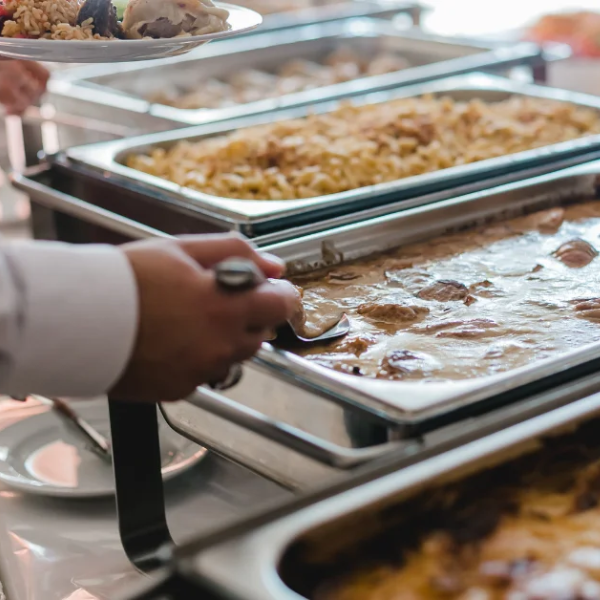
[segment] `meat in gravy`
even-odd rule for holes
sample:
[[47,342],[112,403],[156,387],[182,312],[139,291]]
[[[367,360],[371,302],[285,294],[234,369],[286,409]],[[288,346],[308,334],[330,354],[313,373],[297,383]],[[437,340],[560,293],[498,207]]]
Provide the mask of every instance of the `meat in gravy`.
[[292,350],[321,365],[347,373],[379,379],[433,381],[456,380],[493,375],[529,364],[534,360],[552,357],[600,339],[600,262],[597,257],[600,246],[600,201],[590,201],[552,209],[406,246],[392,252],[297,278],[293,281],[302,291],[303,317],[308,328],[327,322],[333,323],[343,311],[351,318],[352,330],[346,338],[325,344]]

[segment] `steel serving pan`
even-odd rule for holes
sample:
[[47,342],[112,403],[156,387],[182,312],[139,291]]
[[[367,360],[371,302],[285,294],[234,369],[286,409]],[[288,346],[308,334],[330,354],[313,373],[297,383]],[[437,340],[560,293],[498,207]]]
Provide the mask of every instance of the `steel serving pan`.
[[[588,361],[599,361],[600,347],[595,345],[579,349],[549,361],[542,361],[499,377],[440,385],[396,382],[368,381],[340,374],[265,345],[257,358],[245,366],[241,384],[222,394],[200,388],[187,402],[163,406],[163,411],[170,424],[186,436],[289,487],[296,488],[312,487],[333,475],[337,469],[351,469],[401,447],[409,440],[428,431],[434,436],[460,422],[491,410],[499,403],[507,403],[526,396],[543,386],[554,386],[591,368]],[[397,246],[400,240],[408,243],[488,220],[557,205],[566,200],[596,197],[600,167],[599,161],[510,185],[416,208],[266,247],[286,260],[296,269],[309,269],[322,264],[324,258],[340,252],[350,259]],[[162,232],[97,207],[21,175],[12,178],[15,185],[29,194],[33,204],[119,234],[128,239],[169,236]]]
[[[401,31],[386,21],[372,19],[352,19],[313,27],[299,27],[282,32],[259,35],[210,46],[202,52],[168,60],[156,61],[141,67],[137,64],[119,65],[111,64],[88,66],[61,73],[50,81],[48,101],[63,112],[78,113],[94,109],[94,114],[111,122],[132,113],[145,115],[149,131],[220,121],[351,95],[363,94],[374,89],[385,89],[480,70],[503,70],[525,64],[535,67],[543,62],[545,56],[541,48],[529,43],[497,48],[474,42],[458,42],[412,30]],[[405,57],[412,66],[400,72],[368,77],[307,91],[220,109],[182,109],[148,102],[149,95],[166,88],[185,89],[205,78],[223,79],[247,68],[273,72],[290,60],[303,59],[317,62],[340,46],[348,47],[363,57],[369,58],[382,51],[393,51]]]
[[341,0],[331,2],[317,2],[315,8],[307,8],[294,11],[286,11],[264,15],[260,32],[273,31],[304,25],[318,25],[337,20],[360,17],[391,18],[403,14],[409,16],[414,25],[419,25],[422,13],[426,10],[420,3],[397,0]]
[[[408,500],[480,472],[541,449],[544,438],[557,438],[554,444],[561,444],[559,436],[575,432],[578,426],[600,416],[600,394],[596,393],[563,407],[403,469],[341,494],[287,515],[255,529],[213,545],[193,556],[193,547],[182,551],[183,556],[178,565],[178,571],[189,581],[202,577],[211,581],[224,597],[239,600],[297,600],[310,596],[310,583],[327,581],[327,568],[307,564],[301,557],[309,557],[311,553],[333,557],[365,540],[376,539],[393,516],[397,523]],[[290,579],[308,590],[304,593],[298,593],[289,588]],[[200,548],[208,546],[206,541],[199,544]]]
[[[327,581],[340,553],[347,554],[366,540],[376,541],[391,520],[397,529],[407,502],[447,485],[541,449],[548,437],[560,444],[560,436],[574,433],[583,424],[600,421],[599,375],[595,374],[561,389],[556,389],[531,398],[523,404],[539,403],[543,409],[520,420],[501,418],[482,426],[480,431],[458,432],[453,441],[390,456],[387,460],[363,469],[347,480],[331,484],[283,505],[275,504],[255,515],[179,548],[161,551],[163,569],[154,572],[153,580],[126,597],[130,600],[188,599],[201,593],[204,598],[237,600],[299,600],[310,595],[314,585]],[[553,405],[551,397],[569,396],[569,406]],[[409,515],[418,516],[419,506],[413,502]],[[314,560],[315,555],[326,557],[327,566]],[[310,565],[304,560],[310,556]]]
[[[340,193],[300,200],[280,201],[251,201],[221,198],[178,186],[173,183],[126,167],[123,162],[128,154],[145,152],[156,146],[168,146],[182,140],[195,141],[262,123],[303,116],[309,112],[326,112],[334,109],[338,103],[331,101],[307,107],[281,110],[269,115],[262,115],[216,124],[69,149],[58,161],[66,159],[75,168],[89,175],[100,174],[103,181],[123,187],[132,186],[148,196],[186,206],[228,229],[237,229],[249,235],[256,236],[322,219],[417,197],[470,184],[479,190],[486,186],[485,179],[502,176],[506,182],[522,177],[519,171],[535,168],[542,172],[547,172],[569,164],[590,160],[590,155],[600,150],[600,134],[515,154]],[[394,98],[415,97],[426,93],[443,94],[458,100],[477,97],[487,101],[500,101],[515,94],[566,101],[600,110],[600,98],[515,82],[490,75],[472,74],[356,97],[355,102],[363,104],[379,103]]]
[[[310,486],[323,475],[322,465],[317,472],[306,458],[283,452],[277,444],[285,443],[290,447],[336,468],[350,468],[394,449],[395,440],[406,439],[431,431],[440,430],[454,422],[491,410],[499,402],[514,401],[513,391],[519,388],[530,390],[549,378],[567,376],[582,365],[600,359],[600,344],[596,343],[497,376],[442,383],[421,383],[378,381],[355,377],[324,368],[288,352],[275,349],[266,343],[254,361],[245,365],[242,382],[222,395],[200,388],[188,402],[163,406],[163,412],[171,425],[182,433],[281,482],[297,487]],[[420,207],[292,240],[265,246],[265,250],[282,257],[293,271],[305,272],[340,259],[351,260],[398,246],[400,240],[406,244],[481,223],[558,205],[574,199],[598,197],[599,161],[526,181]],[[290,425],[314,443],[316,438],[327,441],[318,455],[279,437],[280,429],[289,430]],[[264,420],[276,422],[271,429]],[[494,404],[486,401],[495,395]]]

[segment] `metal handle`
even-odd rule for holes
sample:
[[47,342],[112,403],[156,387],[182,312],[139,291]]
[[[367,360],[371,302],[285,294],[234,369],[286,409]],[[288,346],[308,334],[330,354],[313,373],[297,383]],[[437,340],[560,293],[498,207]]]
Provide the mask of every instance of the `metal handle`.
[[383,456],[402,446],[404,442],[396,441],[362,449],[350,449],[334,444],[282,422],[277,421],[255,410],[228,398],[214,391],[200,386],[196,391],[185,400],[192,405],[255,433],[269,440],[277,443],[324,464],[341,469],[350,469]]
[[21,117],[24,122],[31,123],[52,123],[58,126],[69,127],[75,129],[80,129],[113,136],[118,138],[139,135],[140,132],[129,127],[119,125],[112,123],[86,117],[57,112],[53,110],[46,111],[37,107],[29,107]]
[[162,238],[172,239],[173,236],[96,206],[67,194],[51,189],[44,185],[38,183],[22,173],[12,172],[10,176],[10,180],[14,187],[28,194],[35,193],[35,202],[50,209],[81,219],[91,224],[96,225],[130,238],[135,239]]
[[253,261],[241,258],[231,258],[220,263],[214,268],[217,283],[222,290],[232,292],[239,292],[254,289],[266,281],[265,276]]

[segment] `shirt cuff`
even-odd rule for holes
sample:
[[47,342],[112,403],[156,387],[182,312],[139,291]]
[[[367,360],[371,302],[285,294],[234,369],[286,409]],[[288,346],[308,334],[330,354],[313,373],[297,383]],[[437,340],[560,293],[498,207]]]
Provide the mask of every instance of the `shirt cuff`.
[[138,298],[135,276],[126,255],[116,247],[100,245],[79,246],[48,242],[21,242],[4,246],[5,255],[13,272],[20,282],[24,304],[20,311],[21,321],[19,340],[9,377],[7,392],[13,395],[31,394],[88,397],[106,393],[120,379],[132,352],[138,328]]

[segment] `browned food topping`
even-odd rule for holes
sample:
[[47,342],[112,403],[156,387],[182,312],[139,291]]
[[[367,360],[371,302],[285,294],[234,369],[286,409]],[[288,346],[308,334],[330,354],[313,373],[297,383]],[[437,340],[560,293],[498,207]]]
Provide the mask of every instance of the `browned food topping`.
[[461,322],[455,326],[445,329],[437,333],[435,337],[442,338],[472,339],[483,338],[492,336],[503,335],[497,323],[490,319],[474,319]]
[[422,370],[423,365],[427,360],[428,357],[420,354],[416,354],[407,350],[394,350],[387,354],[382,361],[379,374],[383,377],[399,375],[411,373]]
[[329,272],[328,277],[329,282],[343,281],[341,282],[351,281],[357,279],[361,277],[360,273],[349,270],[338,270]]
[[358,314],[373,320],[391,323],[408,322],[414,321],[428,314],[429,310],[425,307],[415,305],[409,306],[397,303],[365,303],[358,306],[357,310]]
[[451,280],[440,280],[422,289],[417,295],[420,299],[444,302],[465,300],[464,299],[468,296],[469,290],[464,284]]
[[555,208],[547,211],[542,211],[536,220],[537,228],[543,233],[555,233],[559,229],[563,222],[565,217],[565,211],[561,208]]
[[596,462],[591,464],[580,473],[576,480],[574,495],[574,510],[580,512],[589,510],[598,506],[600,499],[600,462]]
[[[354,555],[340,565],[338,579],[309,596],[323,600],[600,600],[600,442],[597,435],[600,422],[597,418],[567,435],[547,438],[538,452],[529,453],[441,488],[431,487],[415,497],[375,514],[390,521],[365,543],[359,543]],[[370,562],[374,550],[377,558]]]
[[477,301],[477,300],[474,296],[470,295],[467,295],[464,300],[464,304],[467,306],[469,306]]
[[367,351],[369,347],[376,343],[377,337],[372,335],[349,335],[336,344],[335,349],[336,351],[347,352],[353,354],[358,357],[362,354]]
[[498,328],[498,323],[490,319],[467,319],[465,320],[446,320],[426,325],[416,331],[429,334],[435,333],[436,337],[467,338],[472,338],[483,337],[497,334],[494,329]]
[[387,272],[392,273],[396,271],[412,268],[415,264],[415,260],[411,258],[405,258],[403,259],[389,259],[384,261],[383,265],[383,269],[387,278]]
[[492,298],[498,296],[503,293],[495,287],[493,283],[488,280],[484,280],[479,282],[474,283],[469,286],[469,291],[472,295],[483,298]]
[[589,264],[598,254],[595,248],[585,240],[576,238],[562,245],[555,251],[554,256],[570,268],[580,268]]
[[574,310],[578,317],[594,321],[600,321],[600,298],[593,298],[591,299],[583,299],[571,301],[574,306],[573,310]]

